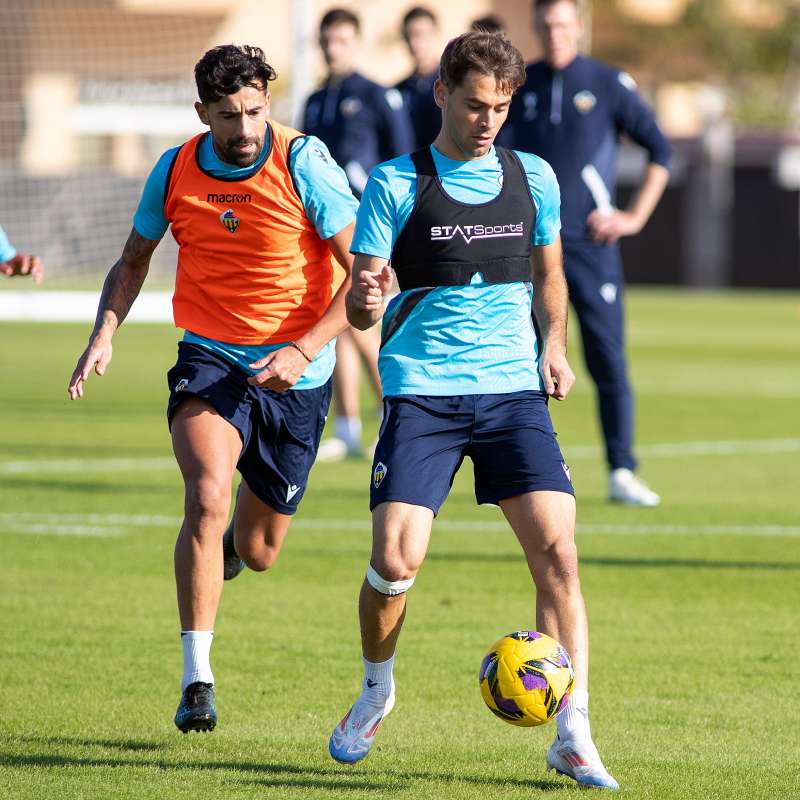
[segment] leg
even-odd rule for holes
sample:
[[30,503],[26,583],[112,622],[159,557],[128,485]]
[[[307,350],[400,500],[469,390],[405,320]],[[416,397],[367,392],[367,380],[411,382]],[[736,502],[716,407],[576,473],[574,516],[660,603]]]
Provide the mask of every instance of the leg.
[[557,718],[558,734],[547,755],[548,767],[574,779],[579,785],[618,789],[618,783],[606,770],[592,740],[588,716],[588,624],[578,574],[578,557],[574,539],[575,523],[575,499],[568,493],[552,491],[534,491],[499,502],[523,549],[536,587],[536,608],[537,628],[560,642],[569,652],[575,668],[575,686],[568,706]]
[[257,571],[267,570],[273,565],[279,554],[293,516],[276,511],[259,499],[243,479],[234,515],[234,539],[236,552],[250,569]]
[[629,383],[625,353],[623,291],[623,278],[618,249],[614,247],[587,245],[576,247],[568,245],[565,249],[565,262],[571,300],[579,321],[586,366],[597,388],[598,410],[606,447],[606,453],[609,469],[623,468],[635,471],[636,461],[633,452],[634,415],[632,390]]
[[[413,581],[427,551],[434,513],[428,508],[395,502],[387,502],[377,506],[373,512],[373,544],[370,565],[375,572],[388,583]],[[359,606],[363,657],[372,662],[384,662],[394,655],[398,637],[405,617],[406,597],[405,592],[390,595],[373,587],[369,579],[365,579],[360,593]]]
[[536,589],[536,628],[558,640],[569,652],[575,668],[575,689],[588,690],[588,636],[586,612],[579,582],[577,551],[574,540],[575,522],[575,498],[563,492],[537,491],[500,501],[500,506],[522,546]]
[[185,517],[175,548],[175,570],[180,620],[183,630],[212,630],[222,589],[222,556],[221,539],[226,526],[230,503],[231,482],[241,448],[241,441],[238,431],[218,414],[210,404],[195,396],[184,401],[175,413],[172,423],[173,448],[185,483]]
[[214,625],[222,587],[222,537],[230,504],[230,485],[241,445],[238,431],[220,416],[211,405],[197,397],[190,397],[182,402],[174,414],[171,427],[174,451],[185,483],[185,516],[175,547],[175,570],[184,664],[182,683],[182,698],[175,717],[175,725],[184,732],[214,730],[217,718],[214,699],[214,680],[209,658]]
[[362,694],[334,730],[328,746],[332,757],[342,763],[353,764],[368,754],[383,718],[392,710],[395,700],[392,670],[396,645],[405,616],[405,593],[411,586],[427,550],[434,511],[427,508],[398,502],[386,502],[377,506],[373,513],[373,548],[369,569],[360,593],[359,608],[365,675]]
[[359,355],[354,338],[352,329],[347,329],[337,338],[336,351],[336,362],[333,378],[333,388],[336,414],[334,428],[334,435],[323,442],[319,452],[319,461],[336,461],[348,455],[359,455],[361,451],[361,421],[359,405],[360,366]]

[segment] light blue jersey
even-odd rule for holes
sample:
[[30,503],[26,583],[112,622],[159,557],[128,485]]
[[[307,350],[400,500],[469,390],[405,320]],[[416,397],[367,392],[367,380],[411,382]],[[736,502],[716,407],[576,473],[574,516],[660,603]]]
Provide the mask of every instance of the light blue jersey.
[[13,258],[17,253],[16,249],[11,244],[5,232],[1,226],[0,229],[0,262],[5,262]]
[[[325,145],[317,137],[305,136],[293,142],[289,155],[289,167],[306,214],[322,240],[330,238],[353,222],[358,204],[350,189],[344,172],[331,157]],[[171,165],[179,149],[175,147],[163,154],[148,177],[133,222],[135,230],[146,239],[161,240],[169,225],[164,213],[166,185]],[[257,162],[247,167],[237,167],[221,160],[215,151],[210,133],[203,137],[198,148],[198,155],[201,167],[213,176],[230,180],[245,180],[259,170],[268,156],[271,148],[271,130],[267,127],[263,150]],[[256,374],[248,365],[287,345],[286,343],[256,346],[245,346],[209,339],[187,331],[183,340],[211,349],[249,374]],[[335,362],[335,339],[324,346],[301,376],[294,389],[310,389],[323,385],[331,376]]]
[[[532,291],[529,283],[486,284],[478,273],[469,286],[404,291],[389,304],[383,319],[384,330],[404,299],[415,292],[426,293],[380,350],[379,364],[384,395],[420,394],[425,395],[504,394],[518,391],[542,389],[538,366],[538,346],[531,316]],[[397,239],[413,211],[416,188],[416,171],[410,157],[405,155],[377,166],[372,172],[361,201],[351,252],[389,259]],[[431,146],[433,159],[444,190],[455,201],[474,205],[489,202],[500,193],[503,170],[494,148],[484,157],[469,161],[453,161]],[[531,239],[534,247],[553,243],[560,229],[560,200],[558,184],[550,165],[533,154],[516,152],[523,166],[537,212]],[[413,324],[414,337],[403,334]]]

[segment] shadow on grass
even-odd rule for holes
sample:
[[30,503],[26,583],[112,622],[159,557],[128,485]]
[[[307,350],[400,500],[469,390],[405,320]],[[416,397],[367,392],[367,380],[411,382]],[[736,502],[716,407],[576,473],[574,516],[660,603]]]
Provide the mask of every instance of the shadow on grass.
[[[554,791],[568,788],[565,783],[546,779],[495,778],[450,772],[413,771],[405,773],[383,773],[373,769],[368,776],[357,767],[345,767],[334,765],[322,768],[304,767],[288,764],[221,761],[172,762],[161,758],[89,757],[71,756],[52,753],[39,755],[0,752],[0,766],[15,768],[35,767],[44,768],[154,768],[167,771],[202,770],[260,774],[259,778],[237,781],[267,788],[305,788],[335,791],[401,791],[409,788],[408,780],[450,784],[463,783],[488,787],[502,785],[541,791]],[[150,752],[163,749],[163,743],[136,740],[87,738],[78,737],[9,735],[7,740],[53,746],[101,747],[129,752]]]
[[[800,571],[800,563],[796,562],[731,561],[723,560],[661,558],[583,556],[578,559],[581,565],[622,567],[661,568],[731,569],[786,571]],[[429,553],[426,560],[458,562],[524,562],[523,553],[490,553]]]

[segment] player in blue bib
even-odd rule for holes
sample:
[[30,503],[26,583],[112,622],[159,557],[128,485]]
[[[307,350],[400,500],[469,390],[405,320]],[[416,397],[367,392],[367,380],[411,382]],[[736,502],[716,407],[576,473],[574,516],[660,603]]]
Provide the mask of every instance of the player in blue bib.
[[[410,589],[427,550],[432,523],[465,456],[473,460],[477,502],[499,504],[522,546],[536,587],[536,627],[564,644],[575,664],[575,692],[566,710],[558,718],[558,733],[546,763],[584,785],[618,789],[592,742],[588,719],[588,634],[574,539],[575,501],[568,469],[558,448],[547,408],[548,396],[564,400],[575,380],[566,358],[567,291],[561,260],[558,184],[550,166],[538,157],[494,146],[493,142],[508,113],[511,97],[525,77],[522,56],[502,34],[471,32],[452,40],[443,53],[434,95],[442,114],[442,127],[433,145],[377,166],[370,176],[359,209],[353,242],[354,282],[347,301],[349,322],[362,330],[383,319],[379,365],[384,392],[384,416],[371,474],[372,556],[359,600],[365,674],[362,694],[336,727],[328,745],[333,758],[351,764],[367,756],[381,721],[395,706],[393,667],[396,644],[405,614],[405,593]],[[395,273],[401,291],[384,312],[383,300]]]

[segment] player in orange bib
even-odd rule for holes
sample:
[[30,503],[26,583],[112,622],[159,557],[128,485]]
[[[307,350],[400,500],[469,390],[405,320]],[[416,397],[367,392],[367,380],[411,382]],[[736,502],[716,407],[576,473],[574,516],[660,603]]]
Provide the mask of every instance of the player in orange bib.
[[[224,578],[235,577],[245,565],[260,572],[274,564],[304,490],[318,447],[330,399],[336,336],[347,327],[344,305],[352,259],[349,250],[357,205],[344,174],[319,140],[269,120],[269,82],[277,76],[258,47],[224,45],[208,51],[194,68],[198,91],[197,114],[210,130],[163,154],[147,181],[124,252],[106,278],[93,331],[67,388],[71,399],[81,398],[90,371],[103,375],[111,359],[113,334],[125,318],[144,281],[154,249],[170,224],[179,249],[173,308],[176,326],[185,329],[175,366],[168,372],[168,418],[175,455],[185,483],[185,517],[175,546],[175,569],[184,663],[181,700],[174,722],[181,731],[214,729],[217,719],[210,647]],[[233,519],[226,534],[233,476],[236,469],[243,475]]]

